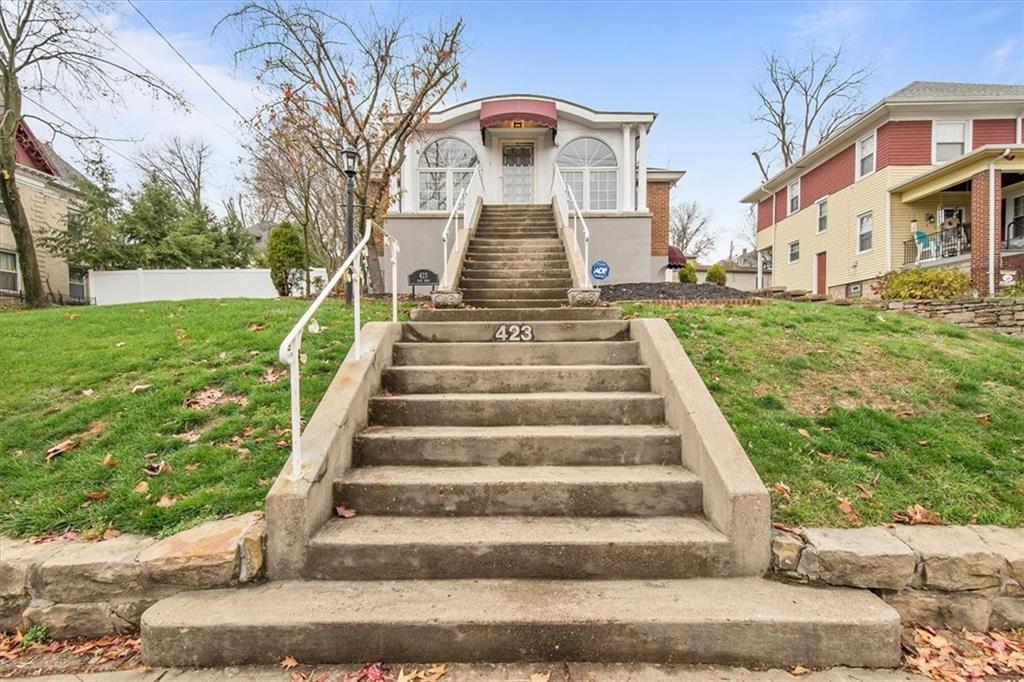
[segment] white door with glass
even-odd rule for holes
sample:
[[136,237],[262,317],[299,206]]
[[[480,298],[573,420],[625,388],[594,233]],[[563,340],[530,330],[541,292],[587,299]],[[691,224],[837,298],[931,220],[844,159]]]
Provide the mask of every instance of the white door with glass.
[[504,145],[502,149],[503,167],[503,203],[533,203],[533,189],[534,147],[532,143],[510,143]]

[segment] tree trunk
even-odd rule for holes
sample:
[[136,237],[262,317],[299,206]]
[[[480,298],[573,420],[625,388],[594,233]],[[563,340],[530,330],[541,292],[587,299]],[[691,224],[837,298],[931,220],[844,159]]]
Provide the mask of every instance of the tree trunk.
[[7,136],[5,127],[4,141],[0,146],[0,174],[2,178],[0,185],[0,194],[9,219],[17,250],[26,303],[31,307],[39,308],[48,305],[48,301],[43,290],[42,279],[37,257],[34,240],[16,181],[14,150],[13,145],[7,144],[14,141],[14,135]]

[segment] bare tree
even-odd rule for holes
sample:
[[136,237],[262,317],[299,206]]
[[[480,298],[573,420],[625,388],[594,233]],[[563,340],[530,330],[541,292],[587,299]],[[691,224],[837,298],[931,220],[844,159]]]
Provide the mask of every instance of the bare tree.
[[[0,124],[0,195],[14,234],[27,304],[35,307],[46,305],[34,238],[19,191],[15,150],[19,136],[26,137],[22,98],[34,95],[54,95],[75,107],[82,99],[105,99],[118,103],[126,86],[135,86],[183,105],[184,101],[179,93],[141,66],[131,66],[112,57],[116,43],[102,26],[102,14],[110,11],[111,6],[103,3],[71,3],[60,0],[6,0],[0,4],[0,86],[2,93]],[[53,134],[60,134],[78,141],[98,137],[57,117],[45,118],[32,116],[46,125]]]
[[[460,19],[417,35],[404,17],[385,21],[374,15],[359,23],[319,5],[283,4],[275,0],[247,2],[221,20],[239,26],[245,40],[236,53],[236,62],[252,60],[262,82],[276,88],[281,95],[279,106],[291,107],[291,115],[304,117],[298,138],[340,177],[343,171],[337,150],[345,140],[359,151],[360,163],[357,185],[357,224],[361,226],[366,218],[380,219],[387,207],[390,187],[402,164],[408,141],[421,130],[431,112],[451,90],[466,87],[460,76],[460,54],[463,23]],[[370,271],[376,287],[381,285],[381,273],[378,268]]]
[[695,201],[688,201],[672,207],[670,214],[669,236],[671,244],[681,249],[686,257],[698,260],[711,252],[715,245],[715,237],[710,233],[712,213]]
[[212,148],[204,141],[196,138],[184,139],[175,134],[156,146],[138,153],[136,161],[141,169],[170,187],[179,198],[197,207],[202,205],[202,197],[206,172],[212,155]]
[[760,80],[753,86],[757,107],[752,120],[763,127],[768,140],[762,148],[752,153],[765,180],[774,166],[787,167],[821,142],[837,132],[861,114],[864,108],[864,90],[873,73],[869,66],[851,67],[846,64],[842,46],[824,50],[811,46],[797,59],[773,51],[763,54],[763,72]]

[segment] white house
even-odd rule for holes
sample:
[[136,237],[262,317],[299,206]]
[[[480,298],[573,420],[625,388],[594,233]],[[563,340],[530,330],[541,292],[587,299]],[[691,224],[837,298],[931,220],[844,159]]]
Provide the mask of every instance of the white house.
[[557,98],[518,94],[484,98],[465,102],[431,114],[425,133],[409,144],[384,227],[401,242],[400,279],[404,286],[408,273],[422,269],[440,272],[442,265],[441,235],[460,192],[479,168],[485,204],[551,204],[557,169],[577,199],[591,233],[590,262],[605,261],[610,267],[610,276],[600,283],[664,281],[668,254],[669,192],[685,172],[647,167],[647,135],[657,116],[652,112],[626,111],[599,111]]

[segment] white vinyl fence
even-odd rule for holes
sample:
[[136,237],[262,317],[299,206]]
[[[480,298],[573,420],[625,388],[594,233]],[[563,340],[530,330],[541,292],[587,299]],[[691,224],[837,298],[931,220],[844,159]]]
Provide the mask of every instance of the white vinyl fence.
[[[89,271],[88,295],[99,305],[168,300],[180,300],[214,298],[274,298],[278,295],[271,281],[269,269],[169,269],[153,270]],[[327,276],[325,268],[312,268],[310,272],[314,281],[326,282]],[[296,295],[305,295],[303,281]]]

